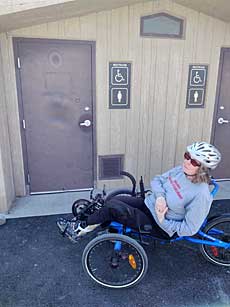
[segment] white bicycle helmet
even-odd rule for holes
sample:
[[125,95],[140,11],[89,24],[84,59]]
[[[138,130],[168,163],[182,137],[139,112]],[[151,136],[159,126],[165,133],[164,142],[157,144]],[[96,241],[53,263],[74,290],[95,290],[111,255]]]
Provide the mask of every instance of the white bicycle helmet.
[[192,144],[188,146],[187,145],[187,150],[192,158],[198,161],[203,165],[208,168],[213,169],[215,169],[220,161],[221,161],[221,155],[219,151],[212,145],[208,143],[204,142],[196,142]]

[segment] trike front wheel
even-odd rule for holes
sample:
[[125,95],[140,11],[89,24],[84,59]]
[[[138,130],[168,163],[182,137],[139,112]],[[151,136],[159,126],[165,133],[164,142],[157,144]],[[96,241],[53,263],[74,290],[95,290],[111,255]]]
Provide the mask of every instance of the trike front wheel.
[[79,199],[75,201],[72,206],[72,214],[76,217],[78,216],[85,211],[86,211],[87,207],[90,205],[90,201],[89,201],[86,199]]
[[204,233],[213,237],[226,243],[229,243],[229,247],[227,248],[215,246],[215,243],[212,245],[201,244],[200,247],[201,252],[205,259],[214,264],[227,267],[230,267],[230,215],[226,214],[228,215],[223,215],[216,218],[215,218],[208,223],[203,231]]
[[136,241],[128,236],[117,234],[105,234],[97,237],[88,243],[84,250],[82,257],[82,263],[84,270],[91,279],[102,286],[112,288],[127,288],[135,285],[140,282],[147,272],[148,266],[148,258],[142,246]]

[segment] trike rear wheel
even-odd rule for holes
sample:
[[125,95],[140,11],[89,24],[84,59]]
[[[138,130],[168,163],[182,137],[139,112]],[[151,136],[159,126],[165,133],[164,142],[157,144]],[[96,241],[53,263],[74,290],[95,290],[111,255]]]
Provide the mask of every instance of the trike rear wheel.
[[82,263],[84,270],[93,281],[105,287],[114,288],[127,288],[135,285],[140,282],[147,272],[148,264],[148,258],[142,246],[136,241],[128,236],[117,234],[105,234],[97,237],[88,243],[84,250],[82,257]]
[[[216,218],[215,218],[208,223],[203,231],[204,233],[222,241],[230,244],[230,215],[226,214],[228,215],[223,215]],[[201,252],[205,259],[214,264],[227,267],[230,267],[230,247],[228,248],[219,247],[214,244],[210,246],[211,245],[207,245],[203,244],[200,247]]]

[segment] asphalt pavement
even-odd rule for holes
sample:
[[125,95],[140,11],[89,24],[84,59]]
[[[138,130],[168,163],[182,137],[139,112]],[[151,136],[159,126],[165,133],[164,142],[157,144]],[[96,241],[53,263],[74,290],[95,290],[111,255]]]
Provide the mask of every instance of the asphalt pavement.
[[[73,245],[67,238],[63,238],[58,232],[55,222],[59,215],[11,219],[4,225],[0,226],[0,244],[1,248],[0,255],[1,262],[0,269],[0,307],[52,307],[97,306],[103,307],[116,306],[133,307],[137,306],[198,307],[230,307],[230,268],[223,268],[210,264],[203,258],[196,245],[181,243],[154,246],[152,245],[145,247],[149,261],[149,269],[141,283],[130,289],[117,290],[104,288],[92,282],[84,273],[81,263],[81,257],[83,250],[89,239],[86,238]],[[214,211],[230,212],[230,200],[218,201]]]

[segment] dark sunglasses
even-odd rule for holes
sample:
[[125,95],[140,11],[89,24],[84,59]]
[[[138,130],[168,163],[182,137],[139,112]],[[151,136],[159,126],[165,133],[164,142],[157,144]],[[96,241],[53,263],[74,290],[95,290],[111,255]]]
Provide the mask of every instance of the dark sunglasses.
[[186,160],[190,160],[192,165],[195,167],[200,167],[201,165],[201,163],[197,161],[196,160],[191,158],[190,154],[187,152],[184,153],[184,157]]

